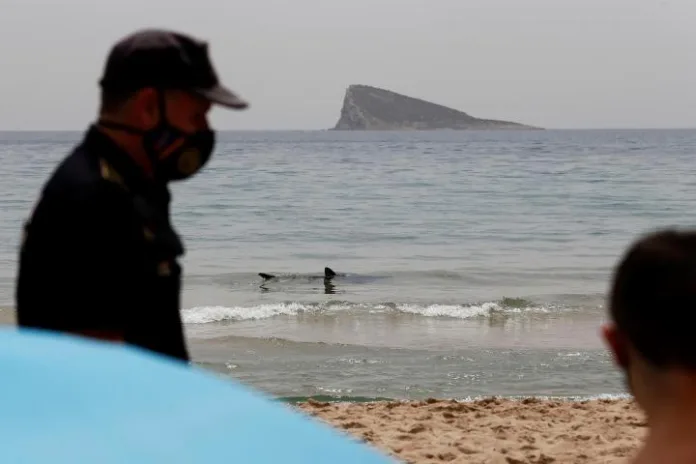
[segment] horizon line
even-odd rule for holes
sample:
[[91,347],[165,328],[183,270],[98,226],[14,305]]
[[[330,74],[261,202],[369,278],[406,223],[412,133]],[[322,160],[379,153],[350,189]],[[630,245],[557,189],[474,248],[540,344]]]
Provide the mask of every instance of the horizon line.
[[[457,130],[444,129],[440,130],[335,130],[333,128],[313,129],[287,128],[283,129],[214,129],[217,133],[228,132],[335,132],[339,133],[362,132],[420,132],[424,133],[433,132],[473,132],[477,129]],[[680,127],[675,127],[553,127],[549,128],[545,127],[539,127],[543,131],[597,131],[601,130],[608,131],[628,130],[632,131],[639,130],[696,130],[696,126],[691,127],[685,126]],[[84,127],[79,129],[0,129],[0,133],[35,132],[70,133],[71,132],[86,132]],[[504,129],[485,129],[477,131],[482,132],[504,132]],[[517,132],[539,132],[537,131],[514,131]]]

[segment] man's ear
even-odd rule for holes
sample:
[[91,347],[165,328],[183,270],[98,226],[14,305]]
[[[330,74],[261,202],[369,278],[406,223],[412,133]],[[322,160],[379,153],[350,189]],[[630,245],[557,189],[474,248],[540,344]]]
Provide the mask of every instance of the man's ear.
[[623,368],[627,368],[629,363],[629,357],[628,352],[629,348],[626,339],[614,323],[610,322],[603,325],[601,329],[601,334],[604,341],[608,347],[616,364]]
[[140,90],[132,97],[131,114],[135,121],[134,121],[141,129],[150,129],[154,127],[158,124],[160,115],[159,114],[160,109],[157,89],[152,88],[145,88]]

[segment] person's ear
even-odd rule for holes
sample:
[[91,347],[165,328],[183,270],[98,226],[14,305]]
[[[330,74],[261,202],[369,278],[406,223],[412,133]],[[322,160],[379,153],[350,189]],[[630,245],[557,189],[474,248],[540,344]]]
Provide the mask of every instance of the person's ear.
[[157,89],[151,88],[145,88],[138,91],[132,99],[131,112],[134,124],[141,128],[146,130],[155,127],[159,122],[160,115],[159,114],[160,108]]
[[624,369],[628,367],[629,363],[628,344],[624,336],[613,322],[602,325],[601,331],[602,337],[606,345],[607,345],[616,364]]

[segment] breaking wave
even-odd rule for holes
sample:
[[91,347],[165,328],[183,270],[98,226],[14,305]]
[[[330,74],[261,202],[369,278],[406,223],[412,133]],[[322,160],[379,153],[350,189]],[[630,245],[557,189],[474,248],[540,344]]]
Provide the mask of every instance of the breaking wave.
[[391,302],[374,304],[356,303],[337,301],[322,303],[298,302],[286,302],[263,304],[252,306],[200,306],[182,310],[183,321],[188,324],[202,324],[227,321],[237,321],[266,319],[281,316],[295,316],[303,313],[318,314],[328,314],[344,311],[352,312],[358,314],[362,312],[388,312],[427,317],[445,317],[459,319],[486,318],[498,315],[532,313],[545,313],[562,310],[563,308],[546,305],[538,305],[524,299],[510,298],[505,298],[499,301],[465,304],[427,304],[395,303]]

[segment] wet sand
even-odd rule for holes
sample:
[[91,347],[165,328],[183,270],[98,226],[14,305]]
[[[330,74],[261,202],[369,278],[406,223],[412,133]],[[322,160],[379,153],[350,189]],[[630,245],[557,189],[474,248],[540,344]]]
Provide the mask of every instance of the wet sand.
[[421,464],[432,463],[506,464],[593,463],[625,463],[632,457],[647,430],[643,415],[631,400],[591,400],[579,402],[528,399],[519,401],[492,398],[473,402],[462,402],[431,400],[415,402],[329,403],[312,401],[296,405],[299,409],[377,447],[404,462]]
[[11,325],[16,325],[16,314],[14,310],[10,309],[0,309],[0,326]]

